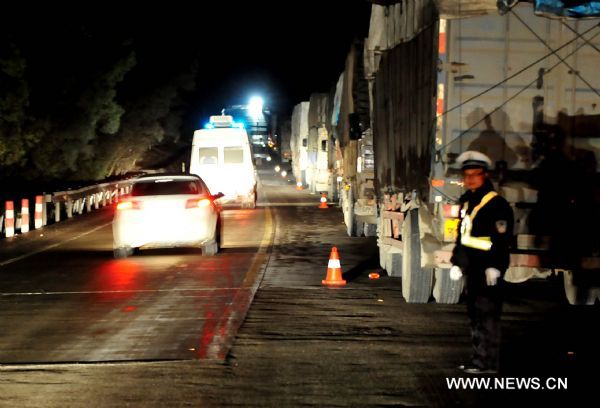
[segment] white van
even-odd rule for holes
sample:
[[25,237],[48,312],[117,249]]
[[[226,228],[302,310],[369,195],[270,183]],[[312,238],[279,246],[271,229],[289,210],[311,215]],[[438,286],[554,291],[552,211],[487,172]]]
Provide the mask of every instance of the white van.
[[228,115],[221,116],[211,116],[210,121],[205,127],[194,132],[190,164],[190,173],[200,176],[212,191],[222,192],[224,196],[220,201],[224,204],[230,203],[239,204],[243,207],[255,208],[257,196],[256,181],[256,172],[253,162],[248,136],[242,124],[234,122],[233,117]]

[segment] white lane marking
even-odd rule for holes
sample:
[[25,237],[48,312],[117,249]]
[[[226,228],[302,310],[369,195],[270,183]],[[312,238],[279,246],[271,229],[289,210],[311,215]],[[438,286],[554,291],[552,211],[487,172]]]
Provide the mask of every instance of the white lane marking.
[[[4,293],[0,293],[0,297],[21,296],[32,296],[55,295],[68,295],[91,294],[115,294],[138,293],[150,293],[173,292],[200,292],[205,291],[207,292],[219,290],[236,291],[244,289],[248,289],[248,287],[222,288],[214,287],[216,288],[210,288],[202,287],[204,288],[168,289],[144,290],[120,291],[91,291],[69,292],[26,292]],[[323,285],[304,285],[294,286],[293,289],[308,290],[323,290]],[[264,288],[277,287],[281,287],[274,285],[274,286],[266,284]],[[356,289],[354,288],[347,288],[346,292]],[[228,297],[226,296],[217,296],[212,294],[209,296],[220,297]],[[364,289],[358,288],[357,292]],[[290,290],[293,288],[285,288]]]
[[307,207],[314,206],[318,207],[319,203],[318,199],[316,202],[269,202],[258,204],[257,207]]
[[149,365],[170,364],[174,362],[189,362],[193,360],[178,358],[172,358],[168,359],[160,359],[150,360],[146,359],[136,360],[122,360],[100,361],[82,361],[74,363],[69,362],[65,363],[58,362],[54,363],[8,363],[0,364],[0,371],[10,372],[11,371],[30,370],[34,369],[37,370],[42,369],[49,370],[61,368],[61,369],[70,368],[80,368],[84,366],[111,366],[136,365]]
[[112,224],[112,221],[102,225],[91,230],[68,239],[61,242],[50,245],[38,250],[27,253],[17,257],[9,259],[5,261],[0,262],[0,267],[19,261],[32,256],[46,251],[75,240],[95,232],[107,226]]
[[0,296],[28,296],[51,295],[67,295],[90,294],[113,294],[136,293],[147,293],[170,292],[190,292],[207,291],[226,290],[235,291],[244,288],[240,287],[214,287],[212,288],[201,287],[197,288],[184,288],[162,289],[151,289],[129,290],[105,291],[76,291],[38,292],[26,292],[4,293],[0,293]]

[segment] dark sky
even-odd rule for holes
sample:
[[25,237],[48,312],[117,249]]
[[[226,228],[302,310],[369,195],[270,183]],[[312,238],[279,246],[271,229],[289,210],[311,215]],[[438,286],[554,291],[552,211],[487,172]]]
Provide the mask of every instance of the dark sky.
[[174,35],[182,40],[174,40],[181,53],[197,51],[200,55],[199,98],[198,103],[203,106],[216,98],[222,103],[244,103],[252,93],[261,93],[275,109],[287,108],[303,99],[307,99],[311,92],[327,90],[343,69],[344,60],[354,36],[364,37],[367,32],[371,4],[364,0],[305,0],[263,2],[251,1],[236,3],[219,2],[217,6],[199,6],[191,11],[195,18]]
[[[44,5],[22,2],[14,6],[1,5],[0,24],[5,32],[28,41],[30,51],[37,48],[38,55],[31,63],[52,65],[52,61],[64,53],[80,53],[82,58],[91,58],[90,65],[101,64],[100,55],[123,52],[119,48],[130,46],[135,49],[138,63],[128,80],[138,87],[151,87],[187,68],[196,56],[199,62],[196,93],[189,98],[191,116],[196,111],[199,116],[211,114],[228,104],[244,103],[252,94],[262,94],[273,110],[284,112],[316,91],[327,91],[343,70],[344,60],[354,36],[366,37],[371,3],[365,0],[239,1],[199,1],[119,2],[90,2]],[[93,38],[97,52],[79,52],[77,46],[91,47],[89,41],[79,45],[84,37]]]

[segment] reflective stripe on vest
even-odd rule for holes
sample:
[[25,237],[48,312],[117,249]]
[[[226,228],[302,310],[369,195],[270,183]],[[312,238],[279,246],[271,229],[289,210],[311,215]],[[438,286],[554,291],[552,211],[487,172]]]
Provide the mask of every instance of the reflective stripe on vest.
[[491,250],[492,244],[491,237],[471,237],[471,231],[473,222],[478,211],[486,205],[493,198],[498,195],[495,191],[491,191],[484,196],[481,201],[473,210],[471,214],[467,215],[466,212],[468,208],[468,201],[463,206],[463,218],[461,222],[461,244],[468,247],[485,251]]

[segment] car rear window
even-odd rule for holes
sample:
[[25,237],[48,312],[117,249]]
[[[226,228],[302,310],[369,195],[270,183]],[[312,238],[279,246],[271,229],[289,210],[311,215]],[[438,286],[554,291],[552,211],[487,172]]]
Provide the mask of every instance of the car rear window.
[[199,183],[193,180],[152,180],[148,181],[140,182],[134,184],[132,189],[131,196],[169,195],[187,194],[192,195],[204,193],[203,189]]
[[242,147],[225,147],[224,150],[224,163],[227,164],[238,164],[243,163],[243,151]]
[[218,162],[218,149],[215,147],[210,147],[206,148],[199,148],[199,163],[202,165],[216,165]]

